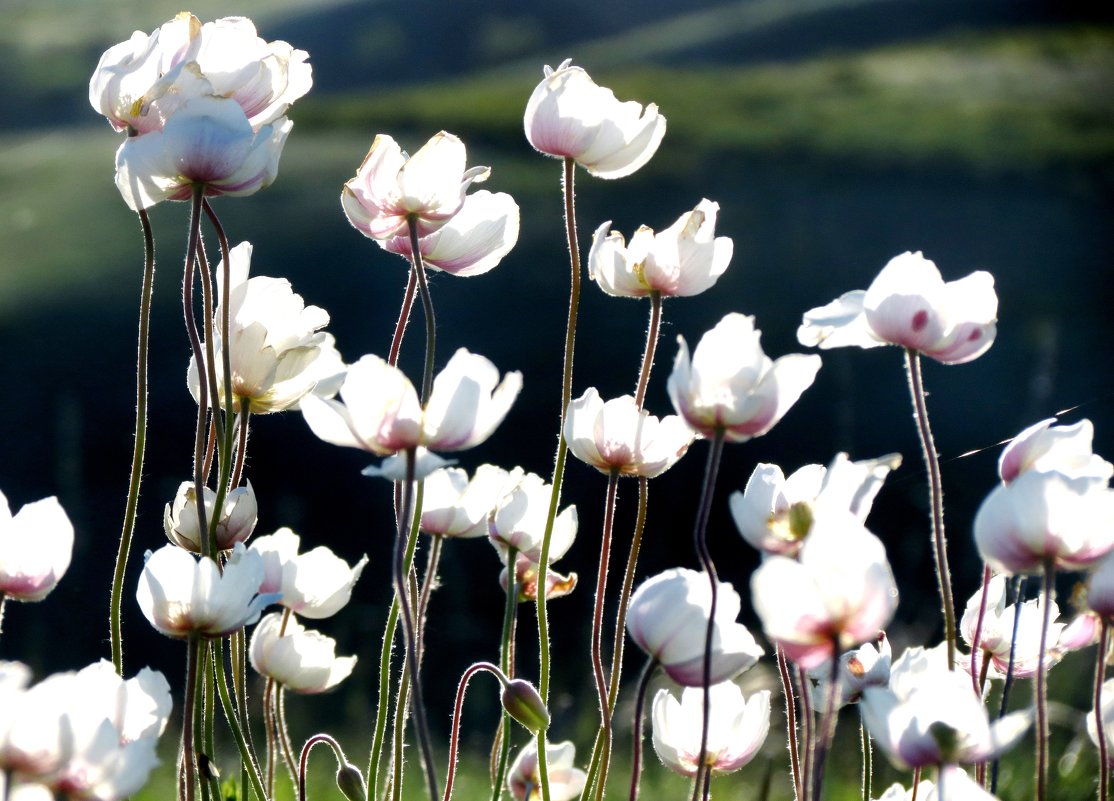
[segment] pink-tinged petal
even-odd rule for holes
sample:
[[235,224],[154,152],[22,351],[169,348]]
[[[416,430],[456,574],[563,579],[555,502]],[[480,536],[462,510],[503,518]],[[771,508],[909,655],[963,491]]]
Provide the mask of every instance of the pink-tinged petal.
[[1027,470],[1054,470],[1075,477],[1088,477],[1108,480],[1114,473],[1114,466],[1092,452],[1093,426],[1090,420],[1084,419],[1072,425],[1055,426],[1056,418],[1048,418],[1029,427],[1014,437],[1004,449],[999,460],[999,475],[1004,482],[1010,483]]
[[802,345],[824,349],[852,346],[864,348],[873,348],[886,344],[875,335],[867,322],[863,307],[864,290],[854,290],[843,295],[826,305],[812,309],[804,314],[802,324],[798,329],[797,338]]

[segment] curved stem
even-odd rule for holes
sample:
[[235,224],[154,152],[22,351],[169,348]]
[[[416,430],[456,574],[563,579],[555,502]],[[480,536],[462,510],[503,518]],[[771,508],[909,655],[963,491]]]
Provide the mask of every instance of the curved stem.
[[[222,296],[224,300],[221,305],[222,311],[221,319],[222,345],[222,364],[225,376],[231,376],[230,351],[230,344],[228,334],[230,327],[230,305],[228,301],[231,292],[230,281],[230,272],[231,268],[229,240],[221,223],[210,203],[205,199],[203,207],[217,235],[224,268],[222,275]],[[232,415],[233,403],[231,381],[226,381],[224,389],[225,414]],[[231,436],[226,438],[226,446],[230,448]]]
[[348,765],[347,759],[336,740],[329,735],[321,733],[309,738],[304,745],[301,751],[298,763],[298,778],[297,782],[298,796],[298,801],[306,801],[306,781],[309,754],[313,747],[322,742],[328,744],[332,749],[339,765],[343,768]]
[[294,757],[293,748],[285,715],[284,687],[279,683],[275,689],[275,702],[278,725],[278,739],[284,760],[287,766],[292,784],[296,785],[298,765]]
[[1051,620],[1050,611],[1054,599],[1055,589],[1054,585],[1055,567],[1053,559],[1047,558],[1044,565],[1044,582],[1041,601],[1042,609],[1042,624],[1035,685],[1037,716],[1036,797],[1037,801],[1044,801],[1047,795],[1047,780],[1049,756],[1048,751],[1049,728],[1048,723],[1047,678],[1045,659],[1047,651],[1048,628]]
[[[209,404],[208,395],[208,380],[206,375],[204,354],[198,334],[193,308],[194,262],[199,238],[200,214],[204,189],[203,185],[195,185],[193,193],[188,240],[183,277],[183,310],[186,327],[197,369],[199,390],[198,395],[198,417],[195,433],[194,478],[198,523],[198,530],[202,532],[208,531],[208,526],[203,491],[205,484],[203,470],[205,460],[206,424]],[[209,538],[201,535],[199,545],[203,558],[211,555]]]
[[436,321],[420,249],[416,216],[409,216],[408,227],[412,253],[413,267],[423,308],[426,332],[426,344],[421,397],[423,407],[429,399],[432,386],[436,339]]
[[643,737],[642,733],[643,727],[642,720],[646,694],[652,675],[658,664],[655,658],[650,658],[644,666],[637,688],[635,702],[633,726],[632,763],[632,773],[629,800],[633,801],[637,800],[641,768],[642,742]]
[[694,786],[693,801],[697,801],[708,786],[700,779],[706,769],[705,762],[709,731],[712,645],[715,631],[715,620],[718,590],[718,576],[705,537],[718,470],[724,443],[724,430],[718,429],[711,442],[694,530],[694,547],[703,568],[709,579],[710,590],[709,616],[706,626],[703,661],[702,684],[703,688],[701,740],[698,756]]
[[[970,671],[975,692],[978,697],[982,698],[983,681],[985,680],[985,671],[980,675],[977,665],[977,657],[981,647],[981,635],[986,613],[988,588],[991,577],[991,569],[989,564],[984,564],[979,610],[971,646],[970,665]],[[984,669],[987,661],[984,654]]]
[[655,290],[650,293],[651,310],[646,343],[635,396],[636,405],[639,410],[643,407],[658,340],[662,315],[662,299],[660,291]]
[[424,647],[424,636],[425,626],[431,594],[437,582],[436,577],[444,541],[444,537],[440,535],[433,535],[429,553],[427,556],[421,589],[418,595],[418,605],[416,620],[418,633],[419,653],[419,659],[423,657]]
[[837,699],[840,687],[839,674],[840,663],[838,637],[832,640],[831,670],[825,697],[825,709],[817,742],[815,755],[812,768],[813,772],[812,783],[812,798],[817,801],[821,798],[826,759],[834,736],[838,714]]
[[241,484],[246,463],[246,454],[248,439],[250,416],[250,406],[245,403],[239,413],[237,429],[237,449],[233,472],[228,485],[230,489],[236,489]]
[[412,308],[417,284],[416,270],[410,269],[409,275],[399,316],[391,342],[388,358],[388,365],[397,366],[401,346]]
[[198,369],[205,369],[212,399],[211,408],[211,424],[216,433],[220,459],[222,466],[226,459],[224,418],[219,409],[220,403],[216,401],[217,389],[219,385],[216,369],[214,342],[215,334],[213,322],[214,296],[216,292],[215,276],[211,272],[202,236],[198,234],[196,264],[202,295],[202,315],[204,336],[202,341],[205,349],[205,358],[203,364],[198,364]]
[[1095,673],[1094,698],[1094,709],[1099,759],[1099,778],[1098,801],[1107,801],[1109,794],[1109,766],[1108,745],[1102,711],[1102,696],[1105,673],[1106,655],[1109,643],[1109,624],[1104,617],[1101,623]]
[[479,662],[470,666],[463,674],[458,684],[458,689],[456,694],[452,719],[446,783],[443,801],[449,801],[452,795],[458,753],[460,720],[464,698],[469,681],[474,674],[480,671],[487,671],[499,678],[502,684],[503,679],[500,675],[500,669],[488,662]]
[[785,701],[786,711],[788,744],[794,789],[794,801],[802,800],[801,778],[798,743],[796,713],[795,707],[796,703],[792,680],[789,672],[788,663],[784,652],[780,645],[775,645],[776,657]]
[[[393,564],[396,596],[399,600],[401,616],[403,623],[404,642],[413,692],[414,718],[416,732],[425,770],[430,799],[436,799],[438,795],[435,769],[419,679],[419,668],[415,626],[409,601],[406,580],[408,573],[404,568],[404,555],[407,550],[410,518],[413,501],[415,477],[415,449],[408,449],[406,453],[406,475]],[[403,754],[399,753],[395,758],[401,760]],[[411,222],[412,234],[416,230]]]
[[930,426],[921,371],[919,353],[907,347],[905,354],[909,385],[922,450],[929,474],[931,514],[931,529],[934,557],[943,614],[949,670],[954,670],[956,658],[956,619],[946,549],[942,480],[939,461]]
[[[1011,644],[1003,686],[998,716],[999,720],[1006,715],[1009,700],[1014,678],[1014,665],[1019,626],[1024,593],[1025,577],[1019,576],[1016,583],[1014,592],[1015,596],[1014,623],[1011,638]],[[996,758],[992,763],[991,772],[990,792],[994,794],[997,788],[1000,759]]]
[[146,210],[140,210],[138,214],[142,230],[144,245],[144,265],[139,312],[136,377],[136,411],[133,452],[127,500],[114,571],[110,600],[110,636],[112,661],[118,675],[123,676],[122,627],[122,601],[123,583],[134,530],[144,460],[147,422],[149,337],[155,266],[155,253],[152,227]]

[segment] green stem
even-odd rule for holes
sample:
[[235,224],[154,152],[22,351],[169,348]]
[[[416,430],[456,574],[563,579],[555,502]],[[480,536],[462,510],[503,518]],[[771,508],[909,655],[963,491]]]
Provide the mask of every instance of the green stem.
[[837,701],[840,686],[839,675],[840,660],[838,638],[833,638],[832,645],[831,668],[828,685],[825,695],[825,709],[816,746],[812,769],[813,770],[812,797],[815,801],[820,801],[827,756],[834,737],[838,715],[838,706]]
[[942,608],[949,670],[955,670],[956,654],[956,620],[948,561],[944,517],[942,479],[939,461],[930,426],[921,370],[919,353],[915,349],[905,348],[905,358],[910,392],[923,454],[929,475],[931,514],[931,534],[936,572]]
[[155,253],[152,227],[146,210],[140,210],[138,214],[142,230],[144,245],[144,265],[139,313],[136,378],[136,416],[133,453],[125,513],[116,560],[110,598],[110,636],[112,661],[118,675],[123,676],[122,623],[122,597],[124,577],[134,531],[138,500],[142,479],[147,423],[148,395],[148,351],[155,265]]
[[776,645],[776,660],[778,665],[786,707],[787,733],[795,801],[803,799],[796,714],[796,701],[791,677],[789,672],[788,663],[784,652],[780,645]]
[[[516,563],[518,552],[517,547],[509,546],[507,553],[508,577],[500,651],[500,667],[505,677],[514,676],[513,656],[514,652],[513,636],[518,602],[518,589]],[[498,801],[502,794],[504,780],[509,760],[510,746],[511,719],[509,714],[504,708],[499,731],[499,758],[493,781],[491,801]],[[544,592],[544,588],[539,587],[539,592]]]
[[809,678],[807,672],[802,668],[798,668],[798,680],[799,688],[798,697],[801,703],[802,746],[800,752],[802,757],[801,776],[802,801],[810,801],[811,786],[809,780],[815,743],[814,726],[814,716],[809,689]]
[[651,657],[644,666],[638,685],[636,694],[633,725],[632,764],[632,772],[629,801],[636,801],[638,794],[641,766],[643,727],[642,721],[646,695],[651,677],[658,664],[656,660]]
[[196,797],[197,776],[196,771],[196,755],[197,743],[195,739],[198,666],[200,651],[200,638],[198,634],[190,633],[187,645],[186,685],[183,703],[183,720],[182,739],[183,759],[185,771],[185,801],[193,801]]
[[872,779],[873,775],[872,758],[872,747],[870,735],[866,728],[865,724],[860,717],[860,735],[862,759],[862,792],[863,801],[869,801],[872,797]]
[[[194,264],[199,240],[200,214],[204,189],[204,185],[195,185],[192,200],[188,241],[183,276],[183,312],[188,336],[197,368],[199,389],[198,396],[198,414],[195,433],[194,468],[194,480],[198,522],[198,530],[202,532],[209,531],[203,493],[205,482],[203,471],[204,467],[208,408],[209,404],[208,381],[204,367],[205,359],[196,324],[193,307]],[[211,557],[209,538],[200,535],[199,548],[203,557]]]
[[215,360],[214,339],[215,334],[213,322],[214,306],[214,297],[216,293],[216,278],[211,271],[202,237],[199,232],[197,244],[197,269],[202,295],[202,316],[204,331],[203,343],[205,350],[205,358],[203,364],[198,365],[199,372],[203,367],[206,372],[211,399],[210,407],[212,425],[216,433],[216,439],[221,464],[226,460],[224,416],[220,413],[220,403],[216,401],[218,382]]
[[986,662],[985,653],[983,669],[981,674],[977,667],[977,655],[982,648],[981,643],[981,636],[987,607],[988,595],[988,589],[991,577],[991,569],[989,564],[984,564],[983,575],[980,596],[980,604],[971,645],[970,664],[970,672],[972,677],[974,690],[978,697],[982,697],[983,683],[985,679]]
[[249,766],[248,776],[253,790],[260,801],[267,801],[268,797],[264,788],[258,764],[241,727],[229,693],[225,672],[221,641],[217,640],[211,650],[215,664],[216,686],[224,714],[234,737],[243,763]]
[[295,758],[293,748],[285,715],[285,706],[284,689],[282,685],[278,683],[275,694],[275,701],[278,723],[279,742],[284,760],[287,766],[292,785],[297,786],[297,779],[298,763]]
[[1109,797],[1109,766],[1108,745],[1102,711],[1102,694],[1105,675],[1105,664],[1109,641],[1109,626],[1107,619],[1102,618],[1095,670],[1094,701],[1094,710],[1099,758],[1099,770],[1098,801],[1106,801]]
[[1047,672],[1045,666],[1045,659],[1048,643],[1048,628],[1051,621],[1050,613],[1055,594],[1055,565],[1052,558],[1047,558],[1044,565],[1044,582],[1041,600],[1042,608],[1041,632],[1035,686],[1037,718],[1036,725],[1036,800],[1043,801],[1047,796],[1047,784],[1049,757],[1049,732],[1047,688]]
[[716,430],[711,443],[694,530],[694,548],[710,583],[709,617],[706,625],[702,677],[703,699],[701,738],[694,784],[693,801],[697,801],[702,795],[706,801],[708,784],[700,780],[706,769],[705,763],[710,721],[710,696],[712,652],[718,591],[718,576],[705,537],[716,480],[723,449],[725,434],[722,428]]
[[[200,751],[198,757],[202,775],[202,789],[205,796],[208,786],[205,781],[213,782],[216,773],[210,768],[210,761],[215,754],[215,700],[216,692],[214,686],[215,679],[208,667],[210,663],[208,656],[209,643],[203,640],[199,661],[199,690],[203,697],[202,714],[202,722],[204,733],[204,746]],[[219,799],[219,783],[216,783],[218,793],[212,797]]]
[[659,337],[662,314],[662,299],[660,291],[655,290],[650,293],[651,310],[646,343],[635,396],[636,406],[641,410],[643,406]]
[[609,765],[612,742],[612,707],[605,677],[602,657],[603,617],[607,578],[619,474],[618,469],[611,469],[609,476],[605,505],[593,618],[591,645],[591,658],[600,711],[602,743],[599,773],[596,781],[595,800],[602,801]]

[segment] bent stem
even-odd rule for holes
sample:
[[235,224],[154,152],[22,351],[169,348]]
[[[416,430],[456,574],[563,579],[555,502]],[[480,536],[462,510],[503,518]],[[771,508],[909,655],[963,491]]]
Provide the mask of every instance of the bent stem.
[[923,384],[919,354],[915,349],[905,348],[905,359],[910,391],[922,450],[929,476],[931,515],[931,533],[936,571],[943,614],[949,671],[955,669],[956,655],[956,633],[955,612],[946,549],[942,481],[939,461],[930,426]]
[[637,801],[641,767],[643,721],[642,721],[646,695],[650,680],[658,664],[655,658],[651,657],[646,663],[641,674],[636,693],[633,723],[632,764],[632,772],[629,801]]
[[315,735],[306,741],[301,751],[298,763],[298,779],[297,783],[298,793],[298,801],[306,801],[306,779],[308,768],[308,760],[309,754],[313,747],[319,743],[327,743],[333,751],[339,765],[343,768],[349,764],[345,755],[336,740],[327,734],[321,733]]
[[1055,586],[1054,588],[1055,566],[1052,558],[1046,558],[1044,565],[1044,585],[1042,591],[1042,624],[1035,685],[1037,716],[1036,801],[1044,801],[1047,795],[1048,753],[1049,728],[1048,723],[1047,678],[1045,666],[1045,658],[1047,651],[1047,637],[1051,605],[1054,601]]
[[970,669],[974,690],[978,697],[982,697],[983,683],[985,679],[985,665],[987,661],[984,654],[984,667],[982,672],[978,671],[977,658],[981,645],[981,635],[986,613],[988,588],[991,577],[991,569],[988,563],[984,565],[979,610],[971,644]]
[[710,689],[712,645],[714,636],[718,589],[718,576],[705,537],[718,470],[724,443],[725,431],[721,428],[716,430],[711,442],[694,530],[694,547],[703,568],[709,579],[710,591],[709,617],[706,626],[702,674],[702,715],[701,738],[694,784],[693,801],[697,801],[702,795],[707,801],[709,784],[701,779],[707,769],[705,764],[710,722]]
[[433,307],[420,250],[416,215],[411,215],[408,219],[408,228],[412,253],[413,267],[423,307],[426,333],[426,345],[421,397],[423,406],[429,399],[432,384],[436,339],[436,324]]
[[416,270],[410,269],[399,316],[391,342],[387,363],[391,366],[397,366],[401,346],[412,308],[417,284]]
[[[474,674],[481,671],[490,672],[503,682],[499,668],[489,662],[479,662],[470,666],[464,673],[459,681],[454,706],[451,728],[446,783],[443,801],[450,801],[453,789],[458,754],[460,721],[464,699],[468,684]],[[509,717],[504,711],[504,721]]]
[[[203,491],[205,484],[204,475],[207,417],[209,404],[208,395],[208,379],[204,368],[205,356],[199,337],[193,310],[194,263],[200,234],[200,218],[204,189],[204,185],[195,185],[193,191],[187,248],[183,276],[183,312],[188,336],[197,368],[198,380],[198,415],[195,434],[194,471],[194,486],[199,532],[208,532],[208,526]],[[199,548],[203,557],[209,557],[211,553],[209,537],[199,536]]]
[[662,299],[660,291],[655,290],[650,293],[651,309],[647,335],[647,339],[635,395],[635,402],[637,407],[640,411],[644,404],[649,378],[652,368],[658,340],[662,315]]
[[1108,648],[1109,634],[1109,624],[1104,617],[1101,624],[1095,672],[1094,699],[1094,710],[1096,730],[1096,738],[1099,757],[1099,787],[1097,797],[1099,801],[1107,801],[1109,792],[1109,769],[1108,746],[1102,712],[1102,694],[1105,672],[1106,653]]
[[796,715],[796,702],[792,680],[788,667],[788,663],[783,648],[779,644],[774,647],[785,701],[787,725],[787,734],[795,801],[799,801],[803,798],[802,793]]
[[[112,662],[118,675],[123,676],[122,627],[122,597],[124,576],[133,536],[144,461],[147,421],[148,387],[148,355],[155,261],[153,232],[147,212],[142,208],[138,213],[144,241],[144,262],[139,313],[136,377],[136,414],[133,452],[127,500],[114,571],[110,597],[110,635]],[[0,602],[0,617],[2,617],[2,602]]]

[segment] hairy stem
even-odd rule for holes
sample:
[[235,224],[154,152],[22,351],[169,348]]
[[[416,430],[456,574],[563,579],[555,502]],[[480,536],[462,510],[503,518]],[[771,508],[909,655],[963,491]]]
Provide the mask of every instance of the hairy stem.
[[[998,720],[1006,715],[1014,678],[1014,665],[1019,625],[1024,594],[1025,576],[1018,576],[1014,590],[1015,598],[1014,623],[1011,638],[1011,644],[1003,686],[998,716]],[[998,781],[1000,759],[996,758],[992,763],[991,772],[990,793],[995,794]]]
[[[183,278],[183,310],[186,329],[197,368],[199,390],[198,395],[198,416],[195,432],[194,479],[199,533],[208,531],[208,526],[203,491],[205,485],[204,470],[208,405],[208,381],[205,368],[205,357],[198,333],[193,306],[194,265],[199,238],[200,216],[204,187],[200,185],[194,187],[191,209],[190,223]],[[204,558],[211,555],[209,537],[199,536],[199,547]]]
[[642,742],[643,737],[642,733],[643,727],[642,719],[646,695],[650,680],[658,664],[655,658],[650,658],[645,665],[639,680],[636,693],[633,724],[632,763],[632,771],[629,801],[637,801],[641,768]]
[[780,645],[775,645],[776,657],[785,701],[787,725],[787,734],[795,801],[802,799],[801,778],[798,742],[798,735],[795,706],[796,702],[791,675],[790,676],[787,659]]
[[1096,663],[1094,693],[1094,709],[1099,759],[1099,788],[1097,797],[1099,801],[1107,801],[1109,794],[1109,768],[1108,745],[1102,711],[1102,696],[1105,673],[1106,656],[1109,643],[1109,625],[1105,618],[1102,618]]
[[651,310],[646,343],[635,396],[635,403],[638,408],[642,410],[659,337],[662,314],[662,298],[660,292],[655,290],[650,293]]
[[1048,643],[1048,628],[1051,621],[1050,610],[1055,596],[1055,566],[1052,558],[1047,558],[1044,565],[1044,581],[1041,600],[1042,610],[1041,632],[1035,686],[1035,701],[1037,713],[1036,730],[1036,800],[1043,801],[1047,796],[1047,783],[1049,756],[1049,741],[1047,682],[1047,673],[1045,667],[1045,659]]
[[[508,577],[500,651],[500,667],[505,677],[512,677],[514,673],[513,657],[514,653],[514,635],[518,596],[517,572],[515,568],[518,552],[516,547],[510,546],[507,551]],[[509,761],[510,745],[511,719],[509,714],[504,708],[499,729],[499,756],[493,780],[491,801],[498,801],[502,793],[502,787]],[[544,588],[539,587],[539,592],[544,592]]]

